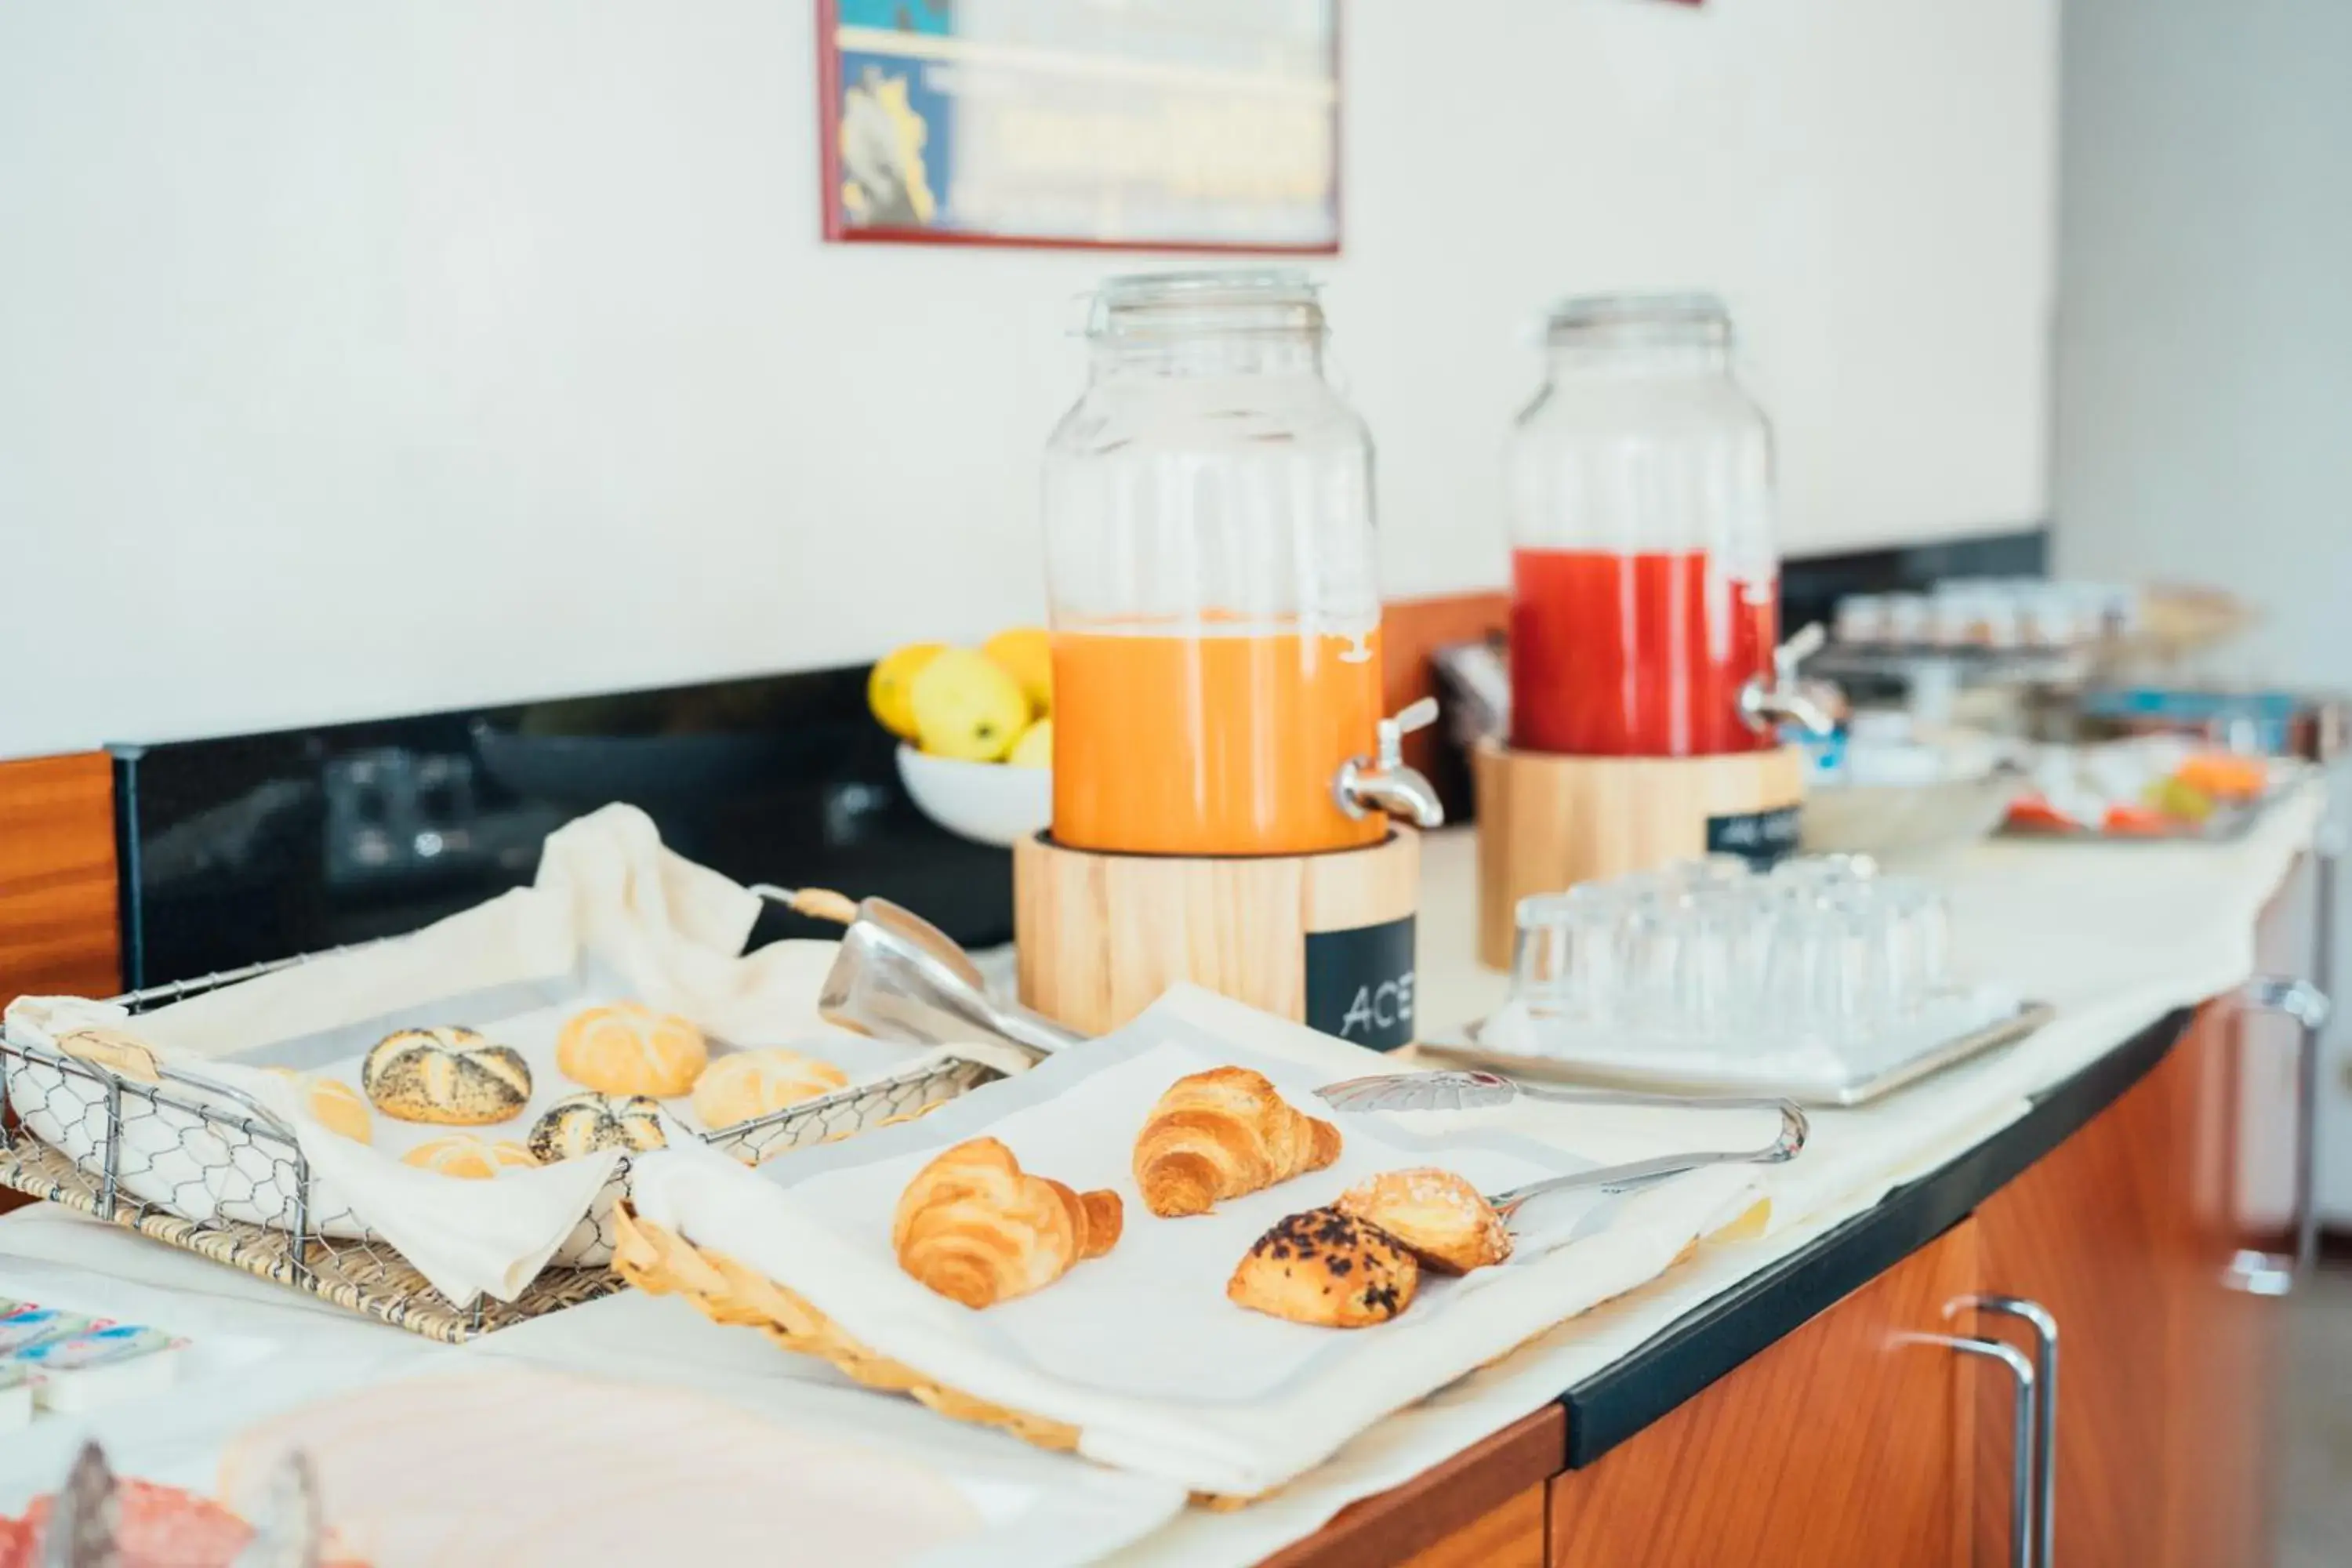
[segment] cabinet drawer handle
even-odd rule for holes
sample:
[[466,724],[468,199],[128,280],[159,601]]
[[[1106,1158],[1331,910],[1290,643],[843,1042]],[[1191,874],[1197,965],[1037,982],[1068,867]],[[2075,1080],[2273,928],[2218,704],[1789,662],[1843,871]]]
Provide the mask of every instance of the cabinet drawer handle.
[[2278,975],[2258,975],[2247,981],[2242,990],[2242,1000],[2251,1009],[2284,1014],[2307,1029],[2315,1030],[2326,1026],[2332,1005],[2330,997],[2316,985],[2305,980]]
[[2036,1418],[2032,1439],[2032,1459],[2037,1478],[2032,1527],[2036,1568],[2053,1568],[2054,1554],[2055,1460],[2059,1401],[2059,1335],[2055,1316],[2038,1301],[1998,1293],[1959,1297],[1946,1306],[1947,1319],[1966,1310],[2013,1317],[2026,1323],[2034,1335],[2033,1368],[2036,1381]]
[[2243,1294],[2267,1298],[2284,1297],[2291,1293],[2295,1279],[2295,1259],[2290,1257],[2271,1255],[2252,1250],[2240,1250],[2223,1269],[2220,1279],[2224,1288]]
[[2033,1510],[2033,1435],[2036,1429],[2037,1403],[2034,1368],[2022,1352],[2001,1342],[1969,1336],[1909,1333],[1899,1337],[1905,1342],[1940,1346],[1962,1353],[1993,1360],[2008,1370],[2016,1389],[2012,1409],[2012,1458],[2010,1568],[2034,1568]]
[[[2260,975],[2248,981],[2240,994],[2247,1008],[2278,1014],[2293,1019],[2298,1025],[2294,1124],[2295,1149],[2292,1205],[2293,1257],[2284,1261],[2291,1276],[2305,1271],[2316,1258],[2315,1147],[2321,1034],[2333,1008],[2328,994],[2311,982],[2275,975]],[[2332,859],[2321,858],[2320,897],[2324,909],[2333,897]],[[2323,941],[2332,942],[2331,922],[2324,913],[2318,922]],[[2257,1294],[2284,1294],[2283,1290],[2260,1290]]]

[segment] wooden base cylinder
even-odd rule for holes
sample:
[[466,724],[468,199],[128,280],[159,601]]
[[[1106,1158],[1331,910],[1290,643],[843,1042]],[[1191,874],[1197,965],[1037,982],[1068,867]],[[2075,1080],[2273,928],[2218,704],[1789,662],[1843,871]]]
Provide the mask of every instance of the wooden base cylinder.
[[1014,846],[1019,996],[1026,1005],[1083,1034],[1106,1033],[1128,1022],[1172,984],[1186,981],[1375,1049],[1411,1043],[1420,842],[1413,831],[1400,828],[1377,846],[1304,856],[1248,858],[1160,857],[1095,853],[1055,845],[1043,836]]
[[1571,756],[1513,751],[1488,741],[1475,751],[1474,772],[1478,828],[1480,959],[1489,968],[1509,967],[1519,899],[1712,853],[1734,853],[1764,865],[1795,851],[1804,773],[1803,753],[1795,747],[1700,758],[1627,758]]

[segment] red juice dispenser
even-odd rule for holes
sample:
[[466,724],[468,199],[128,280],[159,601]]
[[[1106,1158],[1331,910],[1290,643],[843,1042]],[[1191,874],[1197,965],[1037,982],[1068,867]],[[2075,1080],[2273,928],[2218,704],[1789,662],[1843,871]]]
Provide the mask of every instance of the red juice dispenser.
[[1507,963],[1517,898],[1705,853],[1734,853],[1765,864],[1795,848],[1802,760],[1779,739],[1782,721],[1819,721],[1785,690],[1777,668],[1779,562],[1773,533],[1770,433],[1762,413],[1731,375],[1732,324],[1720,300],[1705,293],[1574,298],[1554,308],[1546,325],[1546,383],[1515,426],[1507,455],[1507,500],[1513,564],[1508,743],[1485,746],[1475,761],[1481,827],[1481,955],[1496,967]]

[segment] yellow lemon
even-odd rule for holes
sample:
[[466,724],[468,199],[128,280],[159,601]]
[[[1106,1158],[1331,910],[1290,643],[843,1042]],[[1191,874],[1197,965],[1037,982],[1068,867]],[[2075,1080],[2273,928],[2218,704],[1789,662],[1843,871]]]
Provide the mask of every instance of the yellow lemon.
[[1053,720],[1046,718],[1036,721],[1024,731],[1006,758],[1007,764],[1016,767],[1045,769],[1051,767]]
[[898,647],[876,664],[870,673],[867,692],[869,706],[876,718],[890,731],[904,739],[916,739],[917,733],[909,688],[914,677],[943,650],[945,644],[923,643]]
[[932,657],[910,683],[910,700],[919,742],[925,752],[968,761],[994,762],[1003,758],[1028,722],[1027,701],[1014,679],[983,656],[967,649],[948,648]]
[[981,653],[1012,676],[1020,685],[1034,712],[1043,717],[1052,712],[1052,673],[1050,635],[1044,629],[1034,627],[1022,627],[1001,632],[982,644]]

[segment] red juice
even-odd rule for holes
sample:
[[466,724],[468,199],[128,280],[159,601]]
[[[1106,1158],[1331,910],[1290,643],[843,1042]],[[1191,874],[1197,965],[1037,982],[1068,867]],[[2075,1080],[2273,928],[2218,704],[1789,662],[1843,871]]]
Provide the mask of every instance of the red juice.
[[1769,677],[1778,628],[1778,578],[1747,583],[1717,574],[1706,552],[1620,553],[1594,551],[1522,548],[1515,552],[1510,639],[1513,746],[1522,750],[1569,754],[1675,757],[1761,750],[1778,740],[1751,731],[1738,712],[1739,689],[1753,677]]

